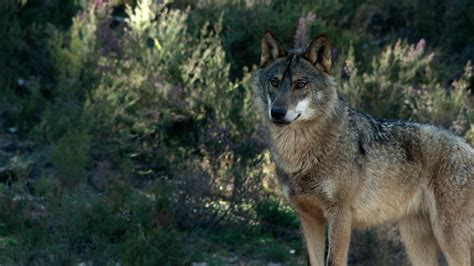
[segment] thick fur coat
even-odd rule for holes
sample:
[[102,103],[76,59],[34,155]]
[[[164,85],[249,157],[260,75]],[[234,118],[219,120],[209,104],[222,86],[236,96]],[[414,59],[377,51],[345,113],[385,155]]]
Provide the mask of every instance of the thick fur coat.
[[331,64],[331,45],[326,35],[318,36],[305,51],[285,51],[283,45],[268,31],[262,39],[261,67],[255,73],[254,86],[260,111],[265,113],[264,122],[268,129],[270,146],[284,194],[299,216],[311,265],[325,265],[325,244],[324,225],[329,224],[329,234],[328,261],[333,265],[347,265],[351,229],[368,227],[389,221],[399,220],[401,236],[413,265],[437,265],[439,250],[443,253],[450,265],[473,265],[474,259],[474,150],[462,139],[436,127],[409,122],[381,120],[353,109],[337,95],[337,86],[330,74]]

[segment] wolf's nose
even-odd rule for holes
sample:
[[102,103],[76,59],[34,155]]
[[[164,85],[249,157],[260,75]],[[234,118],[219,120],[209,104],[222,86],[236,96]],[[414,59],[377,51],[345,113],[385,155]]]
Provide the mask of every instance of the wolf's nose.
[[271,114],[272,118],[277,119],[275,120],[280,120],[284,118],[287,112],[287,110],[285,108],[275,107],[271,109]]

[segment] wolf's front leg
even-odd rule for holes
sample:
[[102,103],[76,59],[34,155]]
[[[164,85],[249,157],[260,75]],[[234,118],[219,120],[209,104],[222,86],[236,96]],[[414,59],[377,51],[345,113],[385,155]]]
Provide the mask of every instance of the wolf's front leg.
[[306,215],[300,215],[301,225],[302,231],[304,238],[308,254],[309,260],[309,265],[314,266],[324,266],[325,239],[324,228],[324,219],[322,218]]
[[351,233],[352,219],[350,211],[344,210],[337,210],[336,213],[332,214],[328,220],[329,225],[329,229],[328,236],[329,240],[328,261],[327,259],[328,264],[335,266],[347,265],[347,260],[350,242]]

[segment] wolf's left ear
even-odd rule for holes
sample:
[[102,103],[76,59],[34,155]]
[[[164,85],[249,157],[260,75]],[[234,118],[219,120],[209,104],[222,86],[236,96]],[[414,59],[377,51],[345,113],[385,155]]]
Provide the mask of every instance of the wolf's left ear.
[[331,69],[331,46],[330,42],[328,38],[324,33],[315,38],[311,43],[304,53],[304,57],[314,65],[319,68],[324,72],[329,73]]
[[261,58],[260,65],[261,67],[267,64],[268,62],[286,55],[286,51],[284,49],[282,45],[274,36],[271,32],[272,31],[267,31],[264,35],[261,42]]

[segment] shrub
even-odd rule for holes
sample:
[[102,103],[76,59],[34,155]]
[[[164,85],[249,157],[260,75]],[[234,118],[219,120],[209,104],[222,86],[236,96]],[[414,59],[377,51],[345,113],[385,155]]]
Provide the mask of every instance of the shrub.
[[386,48],[379,57],[374,58],[370,68],[367,72],[359,73],[354,60],[354,50],[350,49],[340,77],[341,89],[343,93],[355,107],[363,110],[382,118],[415,120],[427,123],[431,123],[451,129],[458,134],[464,135],[472,123],[472,101],[469,95],[469,82],[472,76],[472,67],[469,61],[466,65],[464,73],[458,80],[453,82],[451,90],[447,90],[441,85],[432,68],[432,59],[434,55],[425,53],[425,41],[421,40],[415,45],[409,45],[405,42],[399,41],[394,45]]
[[370,112],[377,116],[395,119],[396,118],[407,119],[411,117],[410,103],[404,100],[410,96],[412,90],[416,90],[422,86],[429,86],[433,84],[433,80],[430,65],[429,65],[433,55],[424,55],[425,40],[421,40],[416,46],[407,44],[406,42],[399,41],[393,46],[387,47],[380,57],[373,59],[369,71],[365,73],[359,73],[354,60],[354,49],[350,50],[343,70],[347,80],[342,80],[342,90],[348,97],[350,102],[354,104],[357,108]]
[[52,154],[52,161],[56,169],[56,175],[60,181],[62,186],[67,189],[70,189],[85,181],[85,168],[87,165],[88,161],[91,138],[89,134],[86,131],[77,129],[78,130],[70,130],[63,135],[59,141]]

